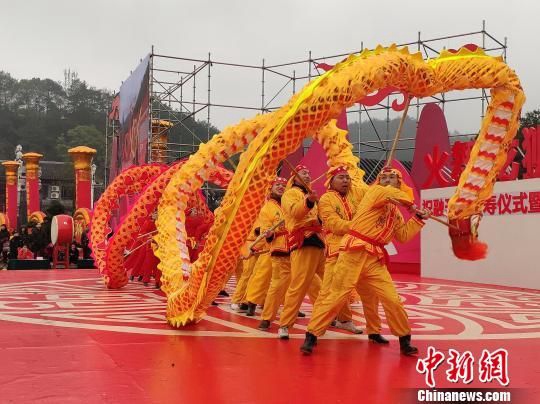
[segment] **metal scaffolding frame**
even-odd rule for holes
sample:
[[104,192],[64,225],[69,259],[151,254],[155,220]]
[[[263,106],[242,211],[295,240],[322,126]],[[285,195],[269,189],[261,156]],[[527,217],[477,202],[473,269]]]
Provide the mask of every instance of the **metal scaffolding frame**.
[[[169,136],[166,153],[168,162],[190,155],[196,151],[200,143],[208,141],[215,131],[212,126],[212,117],[215,111],[225,110],[239,118],[248,118],[256,113],[266,113],[278,109],[300,88],[324,71],[318,68],[319,63],[335,64],[349,55],[363,51],[364,45],[362,41],[359,49],[328,56],[315,57],[310,50],[306,58],[283,63],[271,64],[262,58],[261,64],[243,64],[214,60],[209,52],[205,59],[170,56],[158,53],[151,46],[149,87],[150,93],[149,113],[150,119],[148,157],[151,162],[152,150],[151,134],[164,130],[177,130],[180,134],[178,138]],[[390,123],[402,113],[392,110],[391,102],[403,96],[393,92],[386,99],[373,106],[356,105],[347,110],[349,125],[353,120],[358,122],[356,133],[349,132],[354,151],[363,158],[384,160],[394,138]],[[484,49],[488,54],[501,56],[506,60],[507,40],[500,41],[487,31],[483,20],[481,30],[465,33],[424,39],[419,31],[416,40],[399,44],[422,53],[425,58],[436,57],[443,49],[456,48],[473,42]],[[215,90],[214,75],[218,69],[244,75],[256,73],[260,80],[259,87],[254,86],[248,97],[252,100],[244,104],[231,100],[236,92]],[[467,94],[443,93],[413,101],[410,107],[416,107],[415,121],[417,125],[422,105],[436,102],[444,110],[446,106],[457,102],[474,101],[480,104],[478,111],[481,120],[490,98],[485,90],[469,90]],[[415,137],[405,135],[397,146],[398,151],[413,150]],[[207,125],[207,133],[202,136],[195,133],[189,124],[203,115],[203,119],[197,122]],[[118,130],[117,124],[108,122],[107,129],[108,142]],[[158,120],[166,120],[172,123],[172,128],[156,128]],[[382,120],[386,123],[384,131],[377,129],[374,119]],[[367,139],[363,128],[365,122],[370,130],[372,139]],[[451,135],[451,138],[472,137],[476,133]],[[225,98],[227,102],[219,102],[218,98]],[[304,148],[310,145],[309,140],[304,143]]]

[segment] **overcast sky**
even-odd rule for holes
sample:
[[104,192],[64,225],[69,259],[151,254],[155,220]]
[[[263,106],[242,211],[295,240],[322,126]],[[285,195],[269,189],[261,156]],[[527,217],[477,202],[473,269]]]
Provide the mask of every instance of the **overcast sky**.
[[[358,49],[362,40],[366,48],[379,44],[402,43],[415,40],[420,30],[424,39],[481,30],[482,20],[486,20],[486,30],[499,39],[508,38],[508,63],[519,75],[528,98],[525,111],[540,108],[540,19],[540,2],[533,0],[515,2],[494,0],[486,1],[456,0],[446,1],[324,1],[272,0],[264,1],[154,0],[150,1],[104,0],[81,1],[73,0],[22,1],[0,0],[0,69],[8,72],[17,79],[39,77],[62,81],[65,67],[77,71],[80,77],[95,87],[116,90],[154,44],[157,53],[205,59],[210,51],[213,59],[258,65],[264,57],[267,64],[304,59],[310,49],[314,56],[332,55]],[[214,102],[233,102],[240,105],[260,105],[260,76],[242,84],[216,72],[212,86]],[[212,111],[212,122],[220,127],[235,123],[239,117],[254,115],[248,111],[225,112]],[[449,118],[449,129],[470,130],[477,120],[461,119],[459,110]],[[235,98],[228,99],[228,93],[234,93]]]

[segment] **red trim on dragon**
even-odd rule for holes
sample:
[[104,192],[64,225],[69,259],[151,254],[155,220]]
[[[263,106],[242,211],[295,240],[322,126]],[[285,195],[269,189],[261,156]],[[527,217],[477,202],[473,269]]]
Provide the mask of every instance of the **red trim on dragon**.
[[488,246],[487,244],[478,240],[478,226],[481,219],[481,215],[476,215],[463,219],[450,220],[450,223],[456,228],[450,228],[449,233],[452,243],[452,248],[455,255],[460,259],[473,261],[483,259],[487,256]]

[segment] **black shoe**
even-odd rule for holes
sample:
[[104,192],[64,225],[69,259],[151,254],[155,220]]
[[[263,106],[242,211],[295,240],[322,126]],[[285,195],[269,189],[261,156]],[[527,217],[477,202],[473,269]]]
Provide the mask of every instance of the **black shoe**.
[[129,280],[130,278],[130,281],[132,281],[134,280],[134,276],[130,276]]
[[409,356],[413,356],[417,354],[418,354],[418,349],[415,347],[410,345],[411,338],[410,334],[405,336],[399,337],[400,349],[401,353],[404,355]]
[[336,326],[337,322],[338,321],[334,320],[331,322],[331,326],[334,327]]
[[317,337],[313,334],[309,332],[306,332],[306,335],[305,340],[303,344],[300,348],[300,349],[305,355],[309,355],[313,352],[313,348],[317,343]]
[[298,318],[302,318],[306,317],[306,314],[300,311],[299,311],[297,316]]
[[144,282],[143,284],[146,288],[149,284],[148,282]]
[[142,275],[138,277],[138,280],[139,282],[143,280],[143,276]]
[[214,306],[218,306],[219,305],[216,301],[212,301],[211,305]]
[[221,290],[218,294],[218,296],[227,297],[229,297],[229,295],[227,291],[223,290]]
[[268,320],[262,320],[258,327],[259,330],[263,331],[267,331],[270,327],[270,321]]
[[382,344],[387,344],[390,342],[380,334],[369,334],[368,337],[369,340],[375,343]]
[[242,313],[243,311],[243,313],[247,312],[247,311],[249,307],[247,303],[241,303],[239,307],[239,311],[237,312]]
[[246,316],[253,316],[255,315],[255,311],[257,306],[255,303],[248,303],[248,308],[246,312]]

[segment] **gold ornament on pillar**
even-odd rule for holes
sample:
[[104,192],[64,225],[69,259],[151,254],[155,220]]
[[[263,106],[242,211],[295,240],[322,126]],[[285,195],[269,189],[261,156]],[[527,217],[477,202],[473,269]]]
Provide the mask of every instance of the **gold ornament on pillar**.
[[18,172],[20,165],[18,162],[14,161],[6,161],[1,164],[3,165],[5,169],[6,181],[6,185],[15,185],[17,184]]
[[68,153],[71,157],[74,163],[74,167],[76,171],[80,170],[84,170],[91,174],[91,165],[93,158],[97,151],[95,149],[85,146],[78,146],[68,150]]
[[174,124],[167,120],[161,120],[153,119],[151,127],[152,131],[151,144],[151,161],[154,162],[167,163],[167,150],[168,134],[169,130]]
[[26,170],[26,176],[27,180],[30,179],[38,179],[39,169],[39,164],[40,160],[43,156],[42,154],[31,152],[22,155],[25,164]]
[[22,158],[25,164],[26,172],[26,189],[27,211],[27,217],[31,217],[32,213],[40,211],[39,177],[39,162],[43,155],[38,153],[30,152],[22,155]]
[[96,153],[96,150],[85,146],[79,146],[68,150],[68,151],[74,163],[76,188],[75,197],[75,209],[85,208],[92,209],[91,194],[91,182],[92,178],[91,167],[93,157]]

